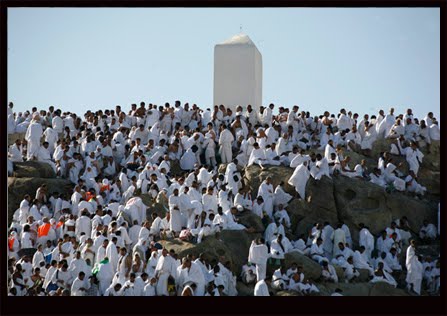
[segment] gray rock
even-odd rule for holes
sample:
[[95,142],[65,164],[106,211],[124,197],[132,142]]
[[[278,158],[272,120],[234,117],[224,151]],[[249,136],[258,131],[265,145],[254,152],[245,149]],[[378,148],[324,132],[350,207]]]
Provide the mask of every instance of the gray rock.
[[19,206],[25,194],[29,194],[30,196],[34,197],[37,189],[43,184],[47,184],[48,189],[48,193],[51,194],[55,192],[64,193],[68,196],[72,194],[73,190],[73,186],[69,180],[61,179],[39,178],[22,178],[8,177],[8,218],[9,222],[11,221],[14,213]]
[[254,294],[254,284],[247,285],[242,282],[237,282],[236,287],[236,288],[238,292],[238,296],[253,296]]
[[56,178],[56,175],[52,167],[48,164],[43,162],[33,161],[27,161],[25,162],[14,162],[14,168],[13,177],[22,178]]
[[244,231],[232,231],[226,230],[221,232],[220,237],[221,240],[217,239],[216,236],[209,236],[204,238],[200,244],[194,244],[189,242],[185,242],[177,239],[173,240],[163,240],[159,242],[169,250],[173,249],[178,255],[181,258],[189,254],[198,257],[200,253],[205,253],[208,260],[216,259],[222,262],[230,261],[231,265],[231,269],[236,275],[240,275],[243,266],[247,261],[249,248],[252,240],[260,236],[257,234],[249,234]]
[[380,282],[372,284],[369,295],[372,296],[409,296],[409,295],[405,290],[397,288],[395,288],[389,284],[384,282]]

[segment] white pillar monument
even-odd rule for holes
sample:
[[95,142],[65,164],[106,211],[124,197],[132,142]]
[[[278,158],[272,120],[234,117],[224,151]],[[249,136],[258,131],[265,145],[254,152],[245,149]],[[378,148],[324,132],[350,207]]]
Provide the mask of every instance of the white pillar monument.
[[246,35],[241,33],[219,44],[215,45],[214,54],[214,105],[223,105],[230,108],[235,112],[236,106],[241,105],[245,111],[248,104],[252,105],[254,111],[259,111],[259,108],[262,104],[262,57],[259,51],[250,38]]

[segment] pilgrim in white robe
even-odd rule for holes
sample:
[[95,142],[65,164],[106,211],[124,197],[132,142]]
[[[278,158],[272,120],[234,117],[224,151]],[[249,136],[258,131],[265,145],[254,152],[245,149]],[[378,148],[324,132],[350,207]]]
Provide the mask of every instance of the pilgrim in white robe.
[[317,243],[313,243],[310,250],[310,255],[312,259],[321,264],[321,263],[323,260],[327,260],[328,259],[324,257],[324,252],[323,245],[318,245]]
[[254,296],[270,296],[268,289],[267,284],[266,284],[264,279],[258,281],[255,286],[254,291]]
[[384,270],[382,270],[384,275],[385,276],[380,276],[374,275],[373,277],[370,281],[370,283],[374,283],[383,282],[387,283],[394,287],[398,286],[397,285],[397,283],[390,273]]
[[282,210],[277,210],[274,214],[274,218],[278,220],[280,222],[278,223],[284,224],[285,227],[290,228],[291,222],[290,223],[290,218],[286,210],[284,209],[280,209]]
[[[85,296],[86,292],[84,292],[90,288],[90,284],[87,278],[85,276],[83,280],[80,280],[79,277],[76,277],[72,284],[71,291],[71,296]],[[80,289],[83,288],[84,290]]]
[[23,162],[22,150],[22,146],[21,144],[18,148],[16,144],[14,144],[10,146],[9,151],[9,159],[13,162]]
[[359,235],[359,245],[365,247],[365,251],[369,260],[371,259],[371,253],[374,249],[374,237],[370,232],[368,229],[364,228],[360,230]]
[[250,155],[247,166],[248,167],[254,164],[257,164],[261,166],[263,162],[265,165],[266,161],[265,150],[261,148],[257,148],[259,149],[253,149]]
[[228,129],[224,129],[221,133],[219,139],[219,144],[220,146],[219,151],[221,158],[222,163],[228,163],[232,161],[232,144],[234,140],[234,136],[233,135]]
[[182,216],[180,211],[181,205],[180,197],[179,196],[171,195],[169,198],[170,224],[170,230],[179,234],[182,229]]
[[307,182],[310,176],[310,172],[307,168],[306,164],[302,164],[297,167],[294,171],[288,182],[290,185],[294,186],[299,195],[300,195],[301,199],[305,199],[305,191]]
[[204,211],[208,213],[209,212],[213,212],[211,213],[217,214],[218,204],[218,197],[214,194],[209,194],[207,193],[203,195],[202,199],[202,203],[204,207]]
[[257,245],[255,241],[252,241],[249,251],[248,262],[249,262],[256,265],[256,273],[257,281],[259,281],[265,279],[267,270],[267,261],[270,256],[268,250],[267,246],[264,244],[258,244]]
[[273,208],[274,195],[273,190],[273,186],[271,183],[267,184],[266,180],[264,180],[259,187],[258,192],[258,196],[262,196],[262,197],[264,201],[264,208],[268,215],[272,218]]
[[287,283],[289,282],[289,278],[285,272],[284,275],[281,271],[281,268],[275,270],[272,276],[272,282],[271,284],[272,288],[279,290],[283,290],[287,288]]
[[183,170],[190,170],[194,169],[195,164],[198,162],[196,156],[196,155],[191,148],[184,153],[180,160],[180,168]]
[[36,154],[36,157],[38,161],[46,163],[50,165],[54,171],[56,173],[57,173],[56,166],[55,162],[52,161],[51,155],[49,149],[45,148],[44,146],[40,146],[40,147]]
[[322,269],[322,276],[324,280],[331,281],[335,283],[338,283],[338,276],[334,267],[334,266],[328,263],[327,270],[326,269]]
[[323,238],[323,248],[326,259],[327,257],[330,261],[332,259],[333,247],[333,242],[331,238],[334,232],[334,230],[330,225],[326,225],[322,230],[321,235],[322,240]]
[[419,233],[420,238],[423,239],[427,238],[432,239],[436,239],[437,235],[437,230],[436,226],[430,223],[429,224],[422,226]]
[[409,170],[415,172],[413,173],[417,176],[419,169],[421,163],[424,156],[420,150],[416,148],[416,149],[410,148],[412,147],[407,147],[405,150],[406,159],[409,165]]
[[42,137],[43,131],[42,125],[38,122],[33,119],[27,129],[25,136],[26,141],[28,142],[27,149],[27,158],[28,160],[32,159],[33,156],[37,156],[37,153],[40,147],[40,142]]
[[418,259],[415,253],[415,250],[413,246],[409,246],[407,250],[406,263],[407,273],[406,280],[408,287],[412,286],[413,291],[420,295],[422,279],[423,279],[423,270],[422,263]]
[[7,133],[10,134],[14,134],[16,130],[16,125],[17,125],[14,119],[14,115],[13,114],[9,114],[8,116],[7,125]]
[[344,267],[344,272],[345,280],[348,281],[348,282],[357,277],[359,277],[360,273],[354,266],[355,265],[349,264],[347,261]]
[[285,208],[288,204],[288,203],[292,198],[292,196],[284,191],[284,190],[281,185],[278,185],[275,189],[273,201],[274,206],[283,205]]
[[158,296],[169,296],[168,289],[168,280],[169,276],[175,276],[177,268],[177,263],[174,258],[169,255],[165,256],[161,255],[158,260],[157,265],[155,269],[155,274],[158,279],[156,288],[156,292]]
[[205,292],[205,288],[206,284],[204,272],[199,264],[194,262],[191,262],[191,266],[187,271],[186,277],[185,279],[185,283],[190,282],[192,282],[196,284],[196,289],[194,293],[194,296],[204,296]]
[[372,276],[374,273],[374,271],[372,267],[368,264],[367,260],[364,255],[366,253],[364,252],[363,254],[359,252],[361,251],[356,250],[354,253],[353,260],[353,264],[355,268],[360,269],[365,269],[369,271],[369,275]]
[[97,276],[99,283],[100,295],[105,295],[106,290],[110,287],[115,273],[111,265],[108,261],[103,263],[99,264]]

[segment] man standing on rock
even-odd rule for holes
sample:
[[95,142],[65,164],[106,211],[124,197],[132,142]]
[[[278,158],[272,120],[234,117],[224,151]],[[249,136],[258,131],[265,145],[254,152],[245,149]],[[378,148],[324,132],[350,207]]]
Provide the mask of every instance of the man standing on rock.
[[230,163],[232,159],[232,144],[234,140],[234,136],[233,135],[229,129],[223,125],[221,125],[221,131],[219,139],[220,150],[219,151],[221,156],[221,160],[223,164]]
[[169,276],[176,276],[176,271],[177,265],[175,259],[170,255],[165,247],[162,251],[162,256],[160,256],[155,269],[155,274],[157,281],[156,292],[158,296],[169,296],[168,287],[168,280]]
[[416,241],[411,239],[410,244],[407,250],[406,257],[407,278],[406,276],[407,288],[409,290],[413,290],[416,294],[420,295],[422,279],[423,277],[423,268],[421,263],[416,255]]
[[37,152],[39,151],[41,138],[43,134],[43,129],[41,124],[40,123],[40,116],[38,113],[34,113],[33,116],[32,120],[27,130],[25,135],[25,139],[28,143],[27,148],[27,159],[32,161],[33,157],[33,156],[37,156]]
[[254,263],[256,266],[256,270],[257,282],[261,281],[261,280],[265,279],[266,275],[267,265],[267,261],[270,256],[268,251],[268,247],[266,246],[263,238],[261,238],[252,241],[249,251],[249,255],[248,260],[250,263]]

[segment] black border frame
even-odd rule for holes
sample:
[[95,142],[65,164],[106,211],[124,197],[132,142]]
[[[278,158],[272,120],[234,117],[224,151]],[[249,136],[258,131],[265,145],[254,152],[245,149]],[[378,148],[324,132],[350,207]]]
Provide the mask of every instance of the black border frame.
[[[197,298],[179,303],[175,297],[172,305],[172,298],[160,297],[153,303],[143,297],[114,298],[112,305],[110,298],[103,297],[63,298],[51,299],[39,297],[16,298],[7,296],[7,286],[5,282],[7,265],[4,255],[6,251],[6,242],[7,208],[2,208],[0,219],[1,226],[0,247],[1,285],[0,313],[12,315],[39,314],[80,314],[84,315],[105,314],[217,314],[226,315],[235,312],[246,314],[310,314],[314,315],[333,314],[400,314],[405,315],[416,314],[447,315],[446,279],[442,272],[441,297],[353,297],[335,298],[327,297],[272,297],[267,300],[248,297],[219,298],[218,305],[208,298]],[[2,107],[0,118],[2,134],[1,143],[2,148],[6,149],[7,137],[6,110],[8,101],[7,90],[7,9],[19,7],[63,7],[67,8],[92,7],[188,7],[192,8],[205,7],[346,7],[354,8],[377,7],[412,7],[440,7],[441,43],[441,87],[444,87],[446,70],[446,36],[447,24],[446,20],[447,0],[441,0],[323,0],[304,0],[300,1],[282,0],[168,0],[127,0],[40,0],[0,0],[0,67],[1,71],[0,82],[0,95]],[[7,200],[7,185],[5,180],[2,181],[1,200],[4,206]],[[441,260],[445,268],[446,242],[441,242]],[[7,178],[7,168],[0,168],[1,179]],[[442,233],[446,223],[446,215],[441,212]],[[444,189],[446,176],[441,172],[441,185]],[[441,88],[441,104],[445,104],[445,93]],[[6,167],[6,155],[1,155],[0,160]],[[444,111],[441,105],[441,121],[444,119]],[[446,199],[441,194],[442,206]],[[445,133],[441,130],[442,138],[445,139]],[[202,310],[196,310],[199,305]]]

